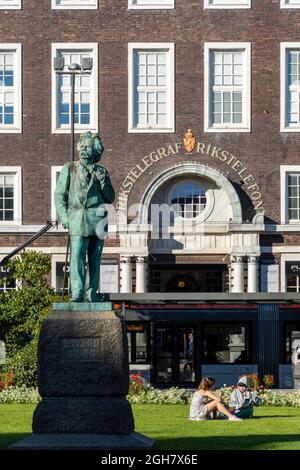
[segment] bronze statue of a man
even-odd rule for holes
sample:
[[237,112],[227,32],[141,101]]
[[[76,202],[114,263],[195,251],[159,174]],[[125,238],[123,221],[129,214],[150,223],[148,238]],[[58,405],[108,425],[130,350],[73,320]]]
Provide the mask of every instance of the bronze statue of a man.
[[[88,132],[81,135],[77,147],[79,154],[79,161],[64,164],[58,179],[54,196],[56,209],[60,220],[64,227],[69,230],[71,247],[70,276],[72,302],[83,302],[86,289],[86,299],[91,302],[102,299],[97,294],[100,276],[100,264],[104,241],[104,236],[107,231],[107,213],[105,209],[105,203],[113,203],[115,195],[107,169],[95,163],[100,160],[104,149],[99,135]],[[88,281],[86,284],[86,256],[88,256]]]

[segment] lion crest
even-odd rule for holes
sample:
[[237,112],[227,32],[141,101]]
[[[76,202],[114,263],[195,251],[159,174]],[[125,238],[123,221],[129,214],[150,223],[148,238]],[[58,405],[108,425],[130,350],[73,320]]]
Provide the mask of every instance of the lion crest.
[[193,152],[194,148],[195,150],[196,143],[196,139],[193,134],[190,128],[184,135],[183,143],[184,147],[187,152]]

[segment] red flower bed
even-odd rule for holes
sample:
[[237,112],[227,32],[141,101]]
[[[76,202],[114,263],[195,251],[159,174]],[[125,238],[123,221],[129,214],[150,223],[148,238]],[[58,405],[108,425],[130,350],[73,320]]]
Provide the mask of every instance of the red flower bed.
[[13,379],[14,375],[12,372],[9,372],[5,373],[0,373],[0,392],[5,388],[7,388],[13,385],[14,384]]

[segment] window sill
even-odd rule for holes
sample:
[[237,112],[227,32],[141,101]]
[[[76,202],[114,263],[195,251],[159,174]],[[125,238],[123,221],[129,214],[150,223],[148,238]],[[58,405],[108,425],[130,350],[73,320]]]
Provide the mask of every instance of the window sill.
[[1,134],[16,133],[22,133],[22,129],[18,128],[0,128],[0,132]]
[[99,8],[96,6],[55,6],[57,7],[52,7],[52,10],[95,10]]
[[22,226],[22,224],[21,222],[11,221],[0,221],[0,229],[5,228],[10,228],[14,227],[18,228]]
[[86,5],[87,4],[79,5],[55,5],[55,0],[52,0],[51,10],[56,10],[89,10],[94,9],[92,10],[98,9],[98,1],[94,1],[92,0]]
[[129,128],[128,131],[128,133],[175,133],[175,129],[173,128]]
[[300,5],[281,5],[280,8],[283,9],[300,9]]
[[251,132],[251,128],[247,127],[236,127],[238,128],[230,127],[208,127],[204,129],[204,132],[209,133],[238,133],[242,132],[245,133],[249,133]]
[[228,9],[226,10],[241,9],[251,9],[251,5],[236,5],[232,6],[226,5],[212,5],[208,6],[208,5],[204,7],[204,10],[221,10]]
[[0,5],[0,10],[21,10],[21,5],[10,5],[12,6],[6,5]]
[[300,132],[300,124],[299,126],[291,127],[293,126],[287,127],[282,127],[280,130],[280,132],[297,133]]
[[134,11],[141,10],[168,10],[173,9],[174,11],[175,7],[174,4],[172,5],[160,5],[162,6],[156,5],[141,5],[137,6],[137,5],[128,7],[128,10],[136,10]]
[[[86,133],[84,132],[98,133],[98,129],[92,128],[75,128],[74,133],[77,134]],[[56,129],[52,129],[52,134],[69,134],[71,133],[71,129],[65,128],[54,128]]]

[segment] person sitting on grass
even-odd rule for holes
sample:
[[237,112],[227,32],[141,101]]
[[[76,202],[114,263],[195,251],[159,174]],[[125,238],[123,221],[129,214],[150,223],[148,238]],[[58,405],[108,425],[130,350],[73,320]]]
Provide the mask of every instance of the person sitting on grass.
[[231,421],[241,421],[241,419],[229,412],[222,403],[222,398],[213,393],[212,390],[215,384],[215,379],[211,377],[203,377],[196,391],[193,396],[191,404],[190,409],[189,419],[199,421],[208,419],[211,413],[215,415],[217,411],[221,413],[227,417]]
[[244,376],[238,379],[237,387],[231,394],[229,406],[230,411],[238,417],[242,419],[252,418],[253,414],[253,406],[259,406],[261,401],[256,392],[250,389],[249,384],[248,377]]

